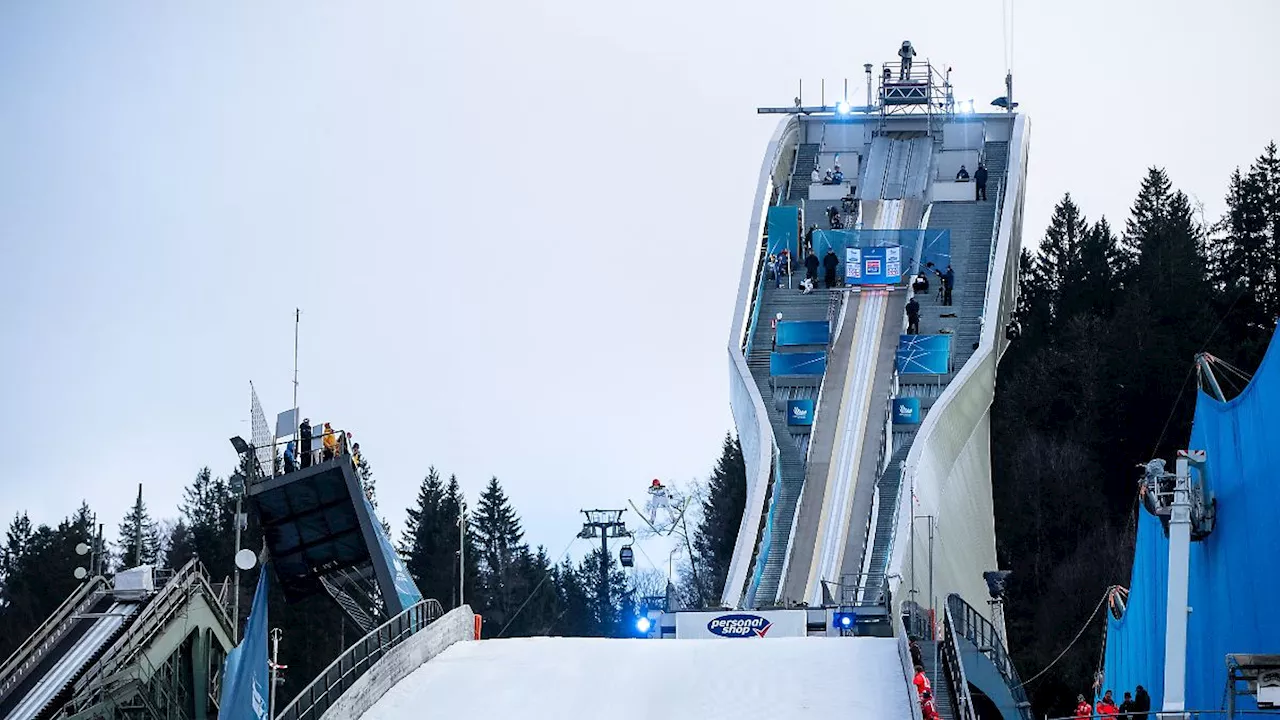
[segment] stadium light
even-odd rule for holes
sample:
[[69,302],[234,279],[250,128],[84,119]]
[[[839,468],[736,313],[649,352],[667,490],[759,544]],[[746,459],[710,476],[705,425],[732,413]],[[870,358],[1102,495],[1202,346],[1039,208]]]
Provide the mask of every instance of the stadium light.
[[841,115],[846,115],[850,113],[851,109],[847,101],[842,100],[837,104],[836,109],[837,113]]
[[647,635],[651,628],[652,624],[649,618],[642,616],[637,619],[636,624],[636,629],[640,634]]

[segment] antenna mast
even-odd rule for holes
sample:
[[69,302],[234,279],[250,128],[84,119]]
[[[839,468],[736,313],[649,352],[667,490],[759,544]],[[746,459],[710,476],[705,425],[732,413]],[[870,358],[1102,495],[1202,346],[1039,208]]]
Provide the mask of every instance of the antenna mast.
[[293,389],[293,402],[292,406],[295,412],[298,406],[297,400],[298,384],[298,346],[300,319],[300,309],[295,308],[295,341]]

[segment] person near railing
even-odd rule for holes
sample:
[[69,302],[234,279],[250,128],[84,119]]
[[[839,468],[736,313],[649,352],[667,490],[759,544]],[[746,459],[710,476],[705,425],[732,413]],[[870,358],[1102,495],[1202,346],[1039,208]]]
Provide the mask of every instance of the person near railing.
[[956,175],[956,182],[968,182],[970,179],[970,175],[965,165],[962,165]]
[[975,201],[987,201],[987,196],[986,184],[989,176],[984,164],[980,161],[977,168],[974,173],[973,177],[975,184]]
[[301,455],[301,465],[304,469],[310,467],[312,463],[312,445],[313,433],[309,418],[304,418],[299,428],[299,435]]
[[1105,720],[1108,719],[1116,718],[1119,713],[1119,708],[1115,705],[1112,690],[1106,690],[1103,699],[1097,703],[1096,711],[1097,715]]
[[909,40],[904,40],[898,54],[901,59],[901,66],[899,80],[905,82],[910,78],[913,59],[917,53]]
[[806,278],[815,281],[818,279],[818,270],[821,263],[811,248],[805,260]]
[[923,698],[925,694],[932,690],[930,681],[925,672],[925,668],[920,664],[915,665],[915,675],[912,681],[916,688],[919,697]]
[[328,461],[334,459],[338,453],[338,441],[336,435],[332,429],[331,424],[326,422],[323,426],[324,431],[323,440],[323,460]]
[[1077,720],[1087,720],[1092,717],[1093,712],[1093,708],[1086,700],[1083,694],[1077,696],[1077,704],[1074,716]]
[[297,468],[297,456],[296,452],[295,441],[291,440],[286,444],[283,458],[284,466],[284,470],[285,474],[294,472]]
[[907,328],[906,333],[909,335],[915,335],[919,334],[919,322],[920,306],[914,295],[908,302],[905,307],[907,319]]
[[936,704],[933,698],[931,691],[924,691],[921,695],[921,708],[923,720],[941,720],[941,717],[937,709]]
[[825,287],[829,289],[836,287],[837,283],[837,271],[839,264],[839,260],[833,249],[828,248],[827,254],[823,259],[823,266],[825,271],[824,278]]

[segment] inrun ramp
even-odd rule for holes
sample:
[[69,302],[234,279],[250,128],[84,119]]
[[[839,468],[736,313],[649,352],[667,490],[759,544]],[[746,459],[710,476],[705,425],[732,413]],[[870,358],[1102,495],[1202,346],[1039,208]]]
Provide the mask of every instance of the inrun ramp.
[[877,638],[781,638],[762,640],[628,640],[584,638],[531,638],[457,643],[397,684],[363,718],[367,720],[418,720],[428,708],[432,717],[518,718],[522,720],[553,720],[606,716],[613,720],[715,720],[786,720],[806,718],[873,718],[891,720],[911,717],[896,640]]

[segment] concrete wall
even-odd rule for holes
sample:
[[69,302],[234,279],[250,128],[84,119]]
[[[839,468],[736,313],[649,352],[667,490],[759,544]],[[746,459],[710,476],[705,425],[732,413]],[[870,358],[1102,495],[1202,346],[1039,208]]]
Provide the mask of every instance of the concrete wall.
[[[1029,139],[1029,124],[1025,116],[1018,115],[1010,143],[1005,196],[985,300],[984,320],[978,349],[930,409],[905,462],[904,477],[917,503],[910,513],[901,513],[895,532],[889,571],[893,595],[899,602],[909,597],[908,588],[921,591],[916,600],[927,607],[931,593],[934,607],[941,607],[948,593],[956,592],[981,611],[985,609],[986,588],[981,573],[997,569],[991,482],[990,408],[994,395],[997,361],[1007,346],[1002,328],[1016,305],[1017,272]],[[930,553],[928,520],[913,521],[913,516],[934,516],[934,547]]]
[[763,223],[771,188],[771,177],[779,162],[785,161],[785,147],[793,141],[801,125],[795,117],[786,117],[780,121],[766,150],[758,177],[757,190],[753,204],[739,287],[727,349],[729,364],[731,409],[742,447],[747,478],[747,497],[735,547],[721,600],[723,605],[737,608],[742,603],[752,567],[752,556],[760,535],[775,441],[765,406],[742,351],[742,344],[752,321],[751,295],[757,283],[758,260],[763,236]]
[[469,606],[465,605],[448,613],[389,652],[362,676],[321,716],[321,720],[350,720],[361,717],[394,686],[426,662],[437,656],[456,642],[474,639],[474,614]]
[[939,180],[930,185],[930,202],[972,202],[975,198],[975,185],[972,181],[968,182],[945,181]]

